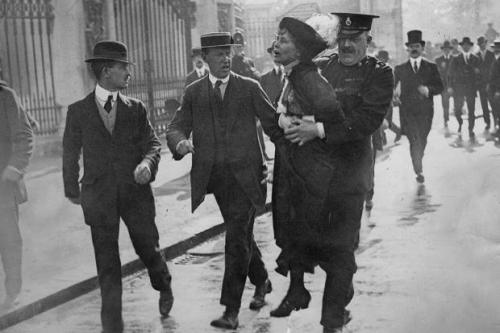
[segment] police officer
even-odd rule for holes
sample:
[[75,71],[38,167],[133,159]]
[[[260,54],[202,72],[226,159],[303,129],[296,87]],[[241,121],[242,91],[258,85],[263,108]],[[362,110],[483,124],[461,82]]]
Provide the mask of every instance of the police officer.
[[242,33],[236,32],[233,36],[234,43],[236,44],[234,48],[234,55],[231,61],[231,71],[237,74],[257,80],[260,78],[260,74],[255,67],[253,60],[244,54],[244,48],[245,42]]
[[321,322],[325,333],[342,332],[342,328],[346,321],[346,307],[354,295],[352,281],[356,268],[354,252],[359,231],[365,195],[369,188],[373,154],[370,136],[381,126],[392,99],[394,82],[391,67],[367,55],[367,48],[372,38],[369,34],[373,19],[379,16],[347,13],[331,13],[339,17],[340,27],[338,35],[339,52],[319,59],[318,64],[323,75],[333,87],[347,119],[341,123],[315,123],[303,122],[284,131],[290,141],[301,144],[320,136],[330,148],[330,153],[337,163],[333,175],[328,197],[325,207],[325,218],[329,218],[333,236],[336,246],[322,249],[323,260],[320,264],[327,274],[323,298]]

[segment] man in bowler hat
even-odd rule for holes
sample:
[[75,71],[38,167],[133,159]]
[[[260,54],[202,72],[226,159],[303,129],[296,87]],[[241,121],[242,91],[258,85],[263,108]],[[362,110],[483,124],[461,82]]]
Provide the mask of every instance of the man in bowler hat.
[[331,13],[338,16],[340,24],[338,36],[339,53],[319,58],[317,62],[322,74],[334,88],[346,119],[341,123],[333,122],[313,123],[304,121],[285,130],[285,137],[292,142],[303,144],[320,136],[329,147],[332,157],[337,163],[333,173],[323,218],[328,219],[335,231],[335,248],[325,248],[323,254],[328,260],[321,264],[327,275],[323,298],[321,321],[325,333],[342,332],[344,324],[349,320],[346,308],[354,296],[353,283],[353,276],[357,269],[354,254],[358,238],[365,196],[370,186],[373,153],[370,136],[381,126],[392,99],[394,82],[391,67],[367,55],[367,49],[372,38],[369,33],[374,15],[347,13]]
[[437,66],[440,76],[444,88],[441,94],[441,99],[443,111],[444,123],[444,127],[446,128],[448,127],[449,115],[450,100],[451,96],[448,91],[449,85],[448,79],[450,63],[451,63],[452,56],[451,54],[452,48],[451,44],[449,40],[445,40],[441,48],[443,54],[435,59],[435,62]]
[[[488,98],[487,87],[492,65],[495,59],[494,53],[486,47],[488,43],[484,36],[480,36],[477,41],[479,47],[479,51],[476,54],[480,61],[479,69],[480,79],[478,87],[479,96],[483,113],[483,118],[486,125],[485,130],[489,130],[491,126],[489,105],[488,104]],[[495,121],[492,127],[495,127]],[[494,116],[493,118],[494,122],[495,120]]]
[[208,75],[209,70],[206,67],[205,63],[202,58],[201,53],[201,48],[193,48],[192,51],[192,56],[193,70],[187,75],[185,85],[186,86],[197,80],[202,78]]
[[18,205],[26,201],[26,189],[23,179],[33,148],[33,132],[27,114],[21,105],[20,100],[14,90],[8,87],[4,81],[0,81],[0,255],[2,259],[5,276],[5,299],[0,307],[0,311],[10,308],[14,303],[21,290],[22,282],[22,240],[19,225]]
[[[230,33],[221,32],[201,35],[201,44],[203,57],[210,69],[209,75],[187,87],[181,105],[167,129],[167,143],[174,159],[179,160],[189,153],[193,154],[191,177],[191,198],[193,211],[201,204],[207,193],[213,193],[223,217],[226,229],[225,268],[220,303],[226,307],[222,317],[212,321],[211,326],[232,329],[238,327],[238,315],[246,279],[256,286],[253,299],[250,304],[250,309],[260,309],[265,303],[265,295],[271,291],[271,284],[259,250],[253,238],[253,228],[256,211],[264,208],[266,194],[265,166],[259,145],[255,127],[255,118],[259,119],[266,134],[275,142],[282,139],[283,134],[277,123],[277,114],[265,93],[257,82],[231,72],[231,47],[235,44]],[[189,138],[192,133],[192,142]]]
[[[159,306],[160,313],[164,316],[168,315],[173,303],[171,287],[171,277],[165,261],[159,250],[159,237],[155,221],[155,204],[150,184],[155,178],[160,158],[161,144],[148,120],[147,111],[142,101],[122,95],[119,90],[127,88],[130,77],[129,67],[131,63],[128,58],[126,44],[114,41],[101,41],[95,45],[92,57],[86,60],[97,80],[96,89],[83,99],[69,106],[63,138],[63,174],[65,195],[71,202],[82,206],[85,222],[90,226],[95,255],[102,300],[101,319],[104,332],[123,332],[121,265],[118,245],[119,223],[121,218],[127,227],[135,250],[147,269],[153,288],[160,291]],[[84,174],[79,183],[79,161],[81,149],[83,153]]]
[[461,135],[461,131],[463,122],[462,117],[462,109],[466,101],[468,112],[468,124],[469,138],[471,142],[475,142],[475,135],[474,131],[475,121],[475,103],[480,77],[480,59],[475,55],[471,51],[473,44],[469,37],[464,37],[460,44],[463,50],[462,54],[452,58],[449,70],[449,87],[448,91],[453,95],[455,115],[459,124],[458,134]]
[[400,84],[400,120],[403,133],[407,136],[410,144],[410,153],[417,182],[424,183],[423,167],[422,162],[427,142],[427,138],[431,128],[434,110],[434,106],[433,97],[441,93],[443,89],[443,85],[436,64],[429,61],[422,57],[425,43],[422,39],[422,32],[418,30],[412,30],[407,33],[408,39],[406,45],[408,49],[410,58],[409,60],[395,67],[395,85]]

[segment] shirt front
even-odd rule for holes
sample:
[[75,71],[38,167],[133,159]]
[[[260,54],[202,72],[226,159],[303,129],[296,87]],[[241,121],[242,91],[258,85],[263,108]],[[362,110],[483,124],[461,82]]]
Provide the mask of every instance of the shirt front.
[[415,64],[416,66],[416,67],[419,71],[421,65],[422,57],[420,56],[416,58],[411,58],[411,61],[412,69],[415,70]]
[[[116,116],[117,110],[116,103],[118,95],[118,91],[113,92],[109,91],[97,84],[95,90],[95,97],[98,108],[99,114],[107,130],[112,134],[116,120]],[[108,113],[104,108],[104,107],[110,95],[112,96],[112,102],[111,100],[112,108]]]
[[224,78],[218,78],[213,75],[210,72],[209,74],[209,79],[212,85],[212,88],[215,88],[215,85],[217,81],[222,81],[222,84],[220,85],[221,95],[223,99],[225,94],[225,93],[228,83],[230,76],[231,75],[229,75]]

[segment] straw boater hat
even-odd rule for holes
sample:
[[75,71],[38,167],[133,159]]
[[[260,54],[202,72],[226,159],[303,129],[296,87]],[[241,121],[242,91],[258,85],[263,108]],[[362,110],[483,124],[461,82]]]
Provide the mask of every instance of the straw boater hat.
[[133,64],[128,58],[128,52],[127,47],[124,43],[116,41],[101,41],[96,43],[94,47],[92,56],[84,61],[86,62],[109,61],[114,61],[121,62],[129,64]]
[[205,34],[200,37],[201,43],[201,49],[213,48],[218,47],[227,47],[236,45],[234,42],[233,38],[229,32],[214,32],[216,33],[211,33]]

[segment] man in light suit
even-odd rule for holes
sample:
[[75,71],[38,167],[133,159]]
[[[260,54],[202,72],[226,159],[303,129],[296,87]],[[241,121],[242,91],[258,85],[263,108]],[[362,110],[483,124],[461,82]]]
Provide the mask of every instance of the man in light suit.
[[[83,99],[69,106],[63,140],[63,175],[65,195],[71,202],[82,206],[85,222],[90,226],[102,299],[101,320],[104,332],[123,332],[121,266],[118,244],[119,224],[121,217],[127,227],[135,250],[147,269],[153,288],[160,291],[159,308],[161,315],[167,316],[173,304],[173,298],[170,284],[171,277],[165,261],[159,250],[159,237],[155,221],[155,204],[150,184],[155,178],[160,158],[161,143],[155,134],[147,116],[147,111],[141,101],[122,95],[119,91],[127,87],[130,76],[127,49],[123,43],[112,41],[102,41],[95,45],[92,58],[87,59],[97,80],[96,89]],[[84,174],[79,183],[79,157],[83,149]]]
[[418,30],[412,30],[407,33],[408,37],[407,45],[410,57],[410,60],[395,67],[395,85],[401,84],[400,94],[399,98],[401,102],[400,109],[400,118],[402,131],[407,136],[410,143],[410,152],[414,171],[416,175],[416,179],[418,183],[424,183],[423,167],[422,162],[429,132],[431,128],[434,109],[433,97],[443,91],[443,85],[436,64],[429,61],[422,57],[422,54],[425,43],[422,39],[422,32]]
[[[207,193],[213,193],[222,214],[226,228],[225,269],[220,303],[226,307],[224,314],[219,318],[211,322],[211,326],[233,329],[238,326],[238,315],[241,303],[241,299],[247,277],[256,287],[250,308],[258,309],[265,305],[264,296],[271,291],[271,284],[259,250],[253,238],[253,228],[256,210],[263,209],[266,197],[265,166],[260,149],[255,127],[255,117],[260,120],[263,128],[272,141],[283,140],[283,134],[277,123],[277,116],[271,103],[259,84],[255,80],[238,75],[230,71],[231,65],[231,47],[234,43],[230,33],[221,32],[201,35],[201,44],[203,57],[210,69],[209,76],[192,84],[186,88],[182,103],[167,129],[167,144],[173,155],[174,159],[179,160],[189,153],[193,154],[191,177],[191,190],[192,212],[200,205]],[[189,140],[191,133],[193,141]]]
[[18,205],[26,201],[26,191],[23,179],[33,148],[33,133],[26,113],[23,109],[17,94],[2,81],[0,81],[0,253],[5,274],[5,286],[6,298],[0,308],[6,309],[12,306],[21,290],[22,282],[22,239],[18,222]]
[[192,54],[193,70],[187,75],[186,79],[185,86],[187,86],[193,82],[206,76],[206,74],[207,76],[209,71],[204,62],[201,55],[201,49],[199,48],[193,48],[192,50]]

